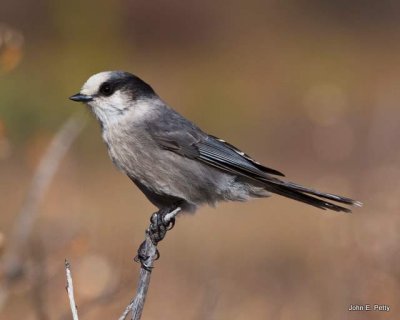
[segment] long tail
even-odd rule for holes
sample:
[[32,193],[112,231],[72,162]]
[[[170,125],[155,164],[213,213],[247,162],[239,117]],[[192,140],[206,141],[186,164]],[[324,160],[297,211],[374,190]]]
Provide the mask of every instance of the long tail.
[[320,192],[291,182],[287,182],[277,179],[265,181],[266,190],[276,194],[308,204],[318,208],[326,210],[327,209],[339,212],[346,212],[348,213],[352,211],[345,207],[336,204],[329,201],[323,200],[326,199],[331,200],[338,203],[353,206],[362,206],[362,203],[358,201],[349,198],[327,193]]

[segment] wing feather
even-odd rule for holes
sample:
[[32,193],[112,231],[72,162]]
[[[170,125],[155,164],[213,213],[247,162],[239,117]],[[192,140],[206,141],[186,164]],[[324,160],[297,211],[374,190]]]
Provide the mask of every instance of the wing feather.
[[327,209],[338,211],[350,212],[349,209],[324,200],[323,199],[331,200],[349,205],[361,205],[361,203],[348,198],[321,192],[290,182],[282,181],[272,175],[285,176],[280,172],[264,166],[255,161],[249,156],[230,144],[222,140],[204,133],[192,124],[187,122],[184,129],[170,131],[153,128],[149,131],[159,146],[187,158],[194,159],[229,173],[256,181],[264,185],[266,190],[323,209]]

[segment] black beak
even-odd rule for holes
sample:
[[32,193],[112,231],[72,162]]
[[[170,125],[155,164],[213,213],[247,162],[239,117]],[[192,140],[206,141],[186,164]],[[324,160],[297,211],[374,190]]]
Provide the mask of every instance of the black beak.
[[74,95],[70,97],[69,98],[69,99],[77,102],[89,102],[93,100],[93,97],[89,95],[86,95],[79,93]]

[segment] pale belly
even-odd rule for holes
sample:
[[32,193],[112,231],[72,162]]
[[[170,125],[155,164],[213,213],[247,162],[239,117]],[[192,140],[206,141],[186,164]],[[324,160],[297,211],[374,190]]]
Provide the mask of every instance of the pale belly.
[[213,204],[222,198],[224,192],[223,188],[229,186],[235,178],[225,174],[216,169],[186,158],[167,150],[162,149],[148,141],[147,147],[118,142],[109,147],[109,154],[113,162],[118,168],[136,181],[142,184],[149,190],[159,195],[171,196],[185,200],[191,204],[198,205],[205,203]]
[[263,197],[267,195],[264,189],[239,180],[238,177],[202,163],[196,160],[187,158],[171,151],[160,148],[150,137],[130,132],[130,136],[104,134],[103,137],[108,147],[109,154],[116,167],[125,173],[133,180],[152,202],[156,204],[154,198],[161,199],[165,198],[181,199],[193,207],[206,203],[212,205],[221,200],[245,201],[252,197]]

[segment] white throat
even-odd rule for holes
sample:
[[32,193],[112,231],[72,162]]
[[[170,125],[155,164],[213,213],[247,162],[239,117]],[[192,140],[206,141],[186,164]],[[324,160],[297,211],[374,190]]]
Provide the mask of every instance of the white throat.
[[141,99],[134,101],[128,98],[126,94],[119,92],[115,92],[111,97],[99,97],[93,101],[88,103],[96,117],[102,125],[103,129],[107,129],[111,126],[127,120],[132,123],[136,122],[140,122],[151,116],[151,115],[160,102],[156,99]]

